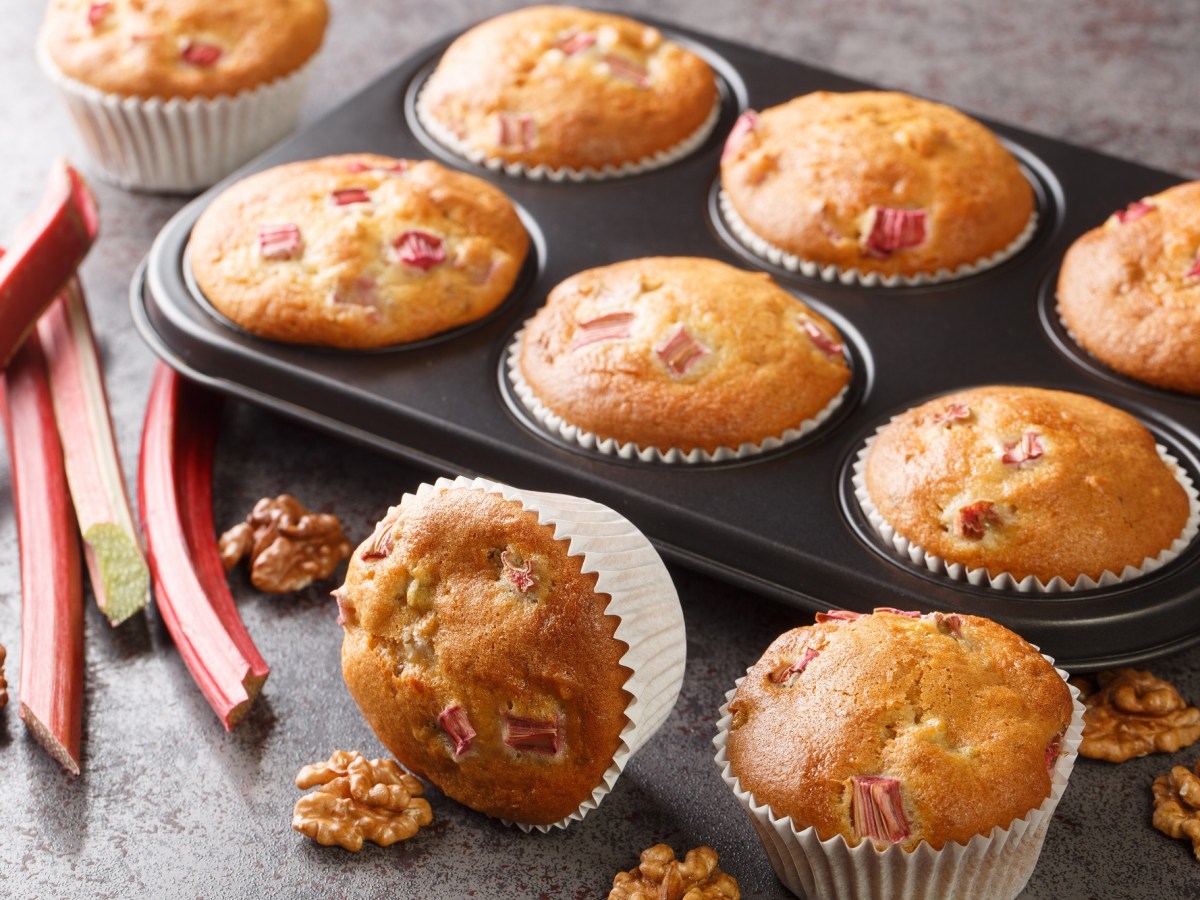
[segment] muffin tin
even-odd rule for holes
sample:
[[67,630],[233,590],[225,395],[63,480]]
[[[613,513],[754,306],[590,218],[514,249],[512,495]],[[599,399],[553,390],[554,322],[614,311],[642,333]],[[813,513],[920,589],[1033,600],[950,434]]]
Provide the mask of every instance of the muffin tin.
[[[987,272],[932,286],[883,288],[832,283],[789,272],[756,257],[733,237],[717,210],[721,143],[742,110],[772,106],[811,90],[861,90],[869,85],[698,33],[655,22],[670,37],[706,57],[722,81],[722,111],[714,132],[693,154],[654,172],[598,182],[552,182],[498,174],[452,155],[422,129],[414,112],[416,94],[450,40],[438,41],[228,180],[291,160],[362,151],[436,160],[495,182],[519,205],[532,239],[533,262],[511,297],[487,320],[415,345],[373,352],[345,352],[279,344],[249,336],[215,314],[189,279],[186,251],[191,226],[220,184],[184,208],[163,229],[130,286],[134,321],[150,348],[182,373],[220,390],[441,472],[481,475],[520,487],[590,496],[629,517],[670,558],[800,609],[890,607],[953,610],[994,618],[1022,634],[1067,667],[1079,671],[1141,661],[1200,641],[1200,541],[1162,570],[1125,585],[1070,594],[1035,596],[953,583],[896,557],[864,519],[851,486],[853,461],[865,439],[891,416],[940,393],[985,383],[1034,384],[1092,394],[1137,415],[1200,484],[1200,400],[1146,387],[1111,373],[1073,345],[1052,309],[1057,263],[1072,240],[1127,203],[1180,181],[1178,177],[986,121],[1019,158],[1039,197],[1038,231],[1020,253]],[[839,326],[855,371],[847,397],[833,418],[798,442],[747,460],[688,465],[620,460],[563,441],[532,424],[513,397],[505,362],[512,338],[557,282],[582,269],[642,255],[704,255],[768,273]]]

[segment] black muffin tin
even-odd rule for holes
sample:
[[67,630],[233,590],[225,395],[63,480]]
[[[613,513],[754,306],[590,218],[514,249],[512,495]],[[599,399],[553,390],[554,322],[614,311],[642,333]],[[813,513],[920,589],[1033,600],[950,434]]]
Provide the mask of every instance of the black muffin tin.
[[[416,94],[451,39],[432,45],[226,181],[291,160],[362,151],[437,160],[495,183],[518,204],[532,238],[533,258],[512,297],[488,319],[420,344],[374,352],[343,352],[278,344],[244,333],[214,313],[189,278],[186,251],[191,227],[219,185],[186,206],[162,231],[132,284],[133,320],[152,349],[183,374],[223,391],[444,473],[478,474],[524,487],[585,495],[618,509],[644,530],[667,557],[801,609],[889,607],[952,610],[988,616],[1012,627],[1068,667],[1081,670],[1141,661],[1200,640],[1200,540],[1157,573],[1116,587],[1069,594],[1030,595],[952,582],[896,557],[867,524],[853,496],[850,468],[864,440],[891,416],[940,393],[986,383],[1030,384],[1091,394],[1137,415],[1200,482],[1200,400],[1151,389],[1111,373],[1076,347],[1054,315],[1054,284],[1060,257],[1074,239],[1131,201],[1179,182],[1178,177],[988,121],[1019,159],[1038,194],[1041,220],[1027,248],[985,273],[934,286],[898,288],[847,286],[794,275],[756,258],[731,237],[716,211],[721,145],[741,110],[770,107],[812,90],[860,90],[868,85],[719,39],[662,24],[667,35],[706,57],[723,85],[721,116],[710,138],[689,156],[654,172],[595,183],[536,181],[489,172],[442,149],[416,122]],[[557,282],[580,270],[630,258],[658,255],[706,256],[768,273],[839,326],[853,356],[854,377],[844,406],[824,427],[793,445],[748,461],[694,466],[616,461],[565,443],[531,425],[513,401],[504,365],[509,341]],[[380,513],[400,492],[381,484]]]

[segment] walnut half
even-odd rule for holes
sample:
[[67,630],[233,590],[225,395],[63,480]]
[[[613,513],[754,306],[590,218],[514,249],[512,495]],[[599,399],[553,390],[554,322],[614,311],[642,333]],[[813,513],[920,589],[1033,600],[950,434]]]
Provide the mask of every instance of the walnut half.
[[740,900],[740,891],[734,878],[717,868],[718,854],[706,845],[687,852],[684,862],[676,860],[674,852],[667,844],[657,844],[640,853],[640,865],[627,872],[620,872],[615,876],[608,900]]
[[327,762],[306,766],[297,774],[296,783],[299,788],[318,787],[314,791],[300,798],[294,806],[292,824],[294,829],[326,846],[336,845],[357,853],[366,839],[383,847],[410,838],[421,828],[433,822],[430,804],[420,795],[424,789],[418,779],[402,770],[394,760],[368,760],[355,751],[336,751]]
[[1189,707],[1173,686],[1145,671],[1123,668],[1096,674],[1094,682],[1080,677],[1070,681],[1081,690],[1081,698],[1085,705],[1084,730],[1079,752],[1081,756],[1119,762],[1156,752],[1172,753],[1200,739],[1200,709]]
[[1176,766],[1167,774],[1156,778],[1152,787],[1154,801],[1153,826],[1174,839],[1185,838],[1191,840],[1196,858],[1200,861],[1200,776],[1200,760],[1193,771],[1183,766]]
[[244,555],[250,554],[251,582],[258,590],[269,593],[286,593],[301,590],[313,581],[329,577],[341,561],[349,556],[352,548],[336,515],[311,513],[294,497],[284,494],[274,498],[264,498],[257,502],[245,521],[220,535],[219,546],[223,564],[228,572]]

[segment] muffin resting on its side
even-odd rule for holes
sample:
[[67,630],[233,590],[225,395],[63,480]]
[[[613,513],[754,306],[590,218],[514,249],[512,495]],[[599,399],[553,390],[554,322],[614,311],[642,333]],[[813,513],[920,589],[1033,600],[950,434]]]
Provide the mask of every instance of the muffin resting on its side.
[[1056,290],[1061,318],[1083,348],[1120,373],[1155,386],[1200,395],[1200,181],[1182,184],[1136,201],[1075,241],[1065,255]]
[[191,267],[200,288],[214,307],[238,325],[260,336],[282,341],[347,348],[379,347],[418,340],[476,320],[493,311],[511,292],[528,250],[528,236],[511,202],[502,192],[479,178],[450,170],[430,161],[414,162],[364,153],[290,163],[249,176],[218,195],[197,220],[188,247]]
[[423,90],[419,110],[428,128],[459,152],[489,161],[581,171],[644,163],[701,136],[714,121],[718,95],[713,71],[701,58],[667,39],[656,29],[628,18],[566,6],[535,6],[500,15],[469,30],[450,45]]
[[950,107],[900,93],[872,91],[839,93],[819,91],[759,112],[749,111],[740,118],[728,138],[721,164],[722,187],[728,204],[752,234],[806,263],[886,276],[932,275],[983,263],[1007,252],[1026,232],[1035,211],[1034,191],[1011,153],[986,126]]

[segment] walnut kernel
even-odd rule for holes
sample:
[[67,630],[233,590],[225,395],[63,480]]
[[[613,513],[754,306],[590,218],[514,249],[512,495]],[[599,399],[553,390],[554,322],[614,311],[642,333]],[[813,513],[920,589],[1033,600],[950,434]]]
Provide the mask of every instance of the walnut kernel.
[[740,892],[735,879],[717,868],[718,855],[710,847],[702,846],[688,852],[683,862],[676,860],[674,852],[667,844],[657,844],[642,852],[639,865],[628,872],[620,872],[615,876],[608,900],[739,900]]
[[403,770],[394,760],[368,760],[355,751],[336,751],[328,761],[304,767],[295,778],[299,788],[317,787],[314,791],[300,798],[295,804],[292,823],[294,829],[326,846],[338,845],[352,852],[358,852],[366,840],[384,847],[411,838],[421,827],[432,823],[432,811],[427,801],[420,795],[424,789],[419,780]]
[[1155,828],[1173,838],[1185,838],[1191,840],[1196,858],[1200,861],[1200,776],[1200,760],[1192,771],[1183,766],[1175,766],[1168,774],[1160,776],[1153,782],[1154,811],[1152,821]]
[[244,555],[249,555],[252,582],[257,589],[270,593],[284,593],[301,590],[313,581],[329,577],[342,560],[348,557],[352,549],[335,515],[312,513],[290,495],[284,494],[273,499],[265,497],[257,503],[245,521],[223,533],[218,541],[223,562],[228,572]]
[[1070,682],[1080,689],[1085,706],[1083,739],[1078,751],[1082,756],[1119,762],[1156,752],[1171,753],[1200,740],[1200,709],[1189,707],[1173,686],[1145,671],[1123,668],[1096,674],[1095,681],[1079,678]]

